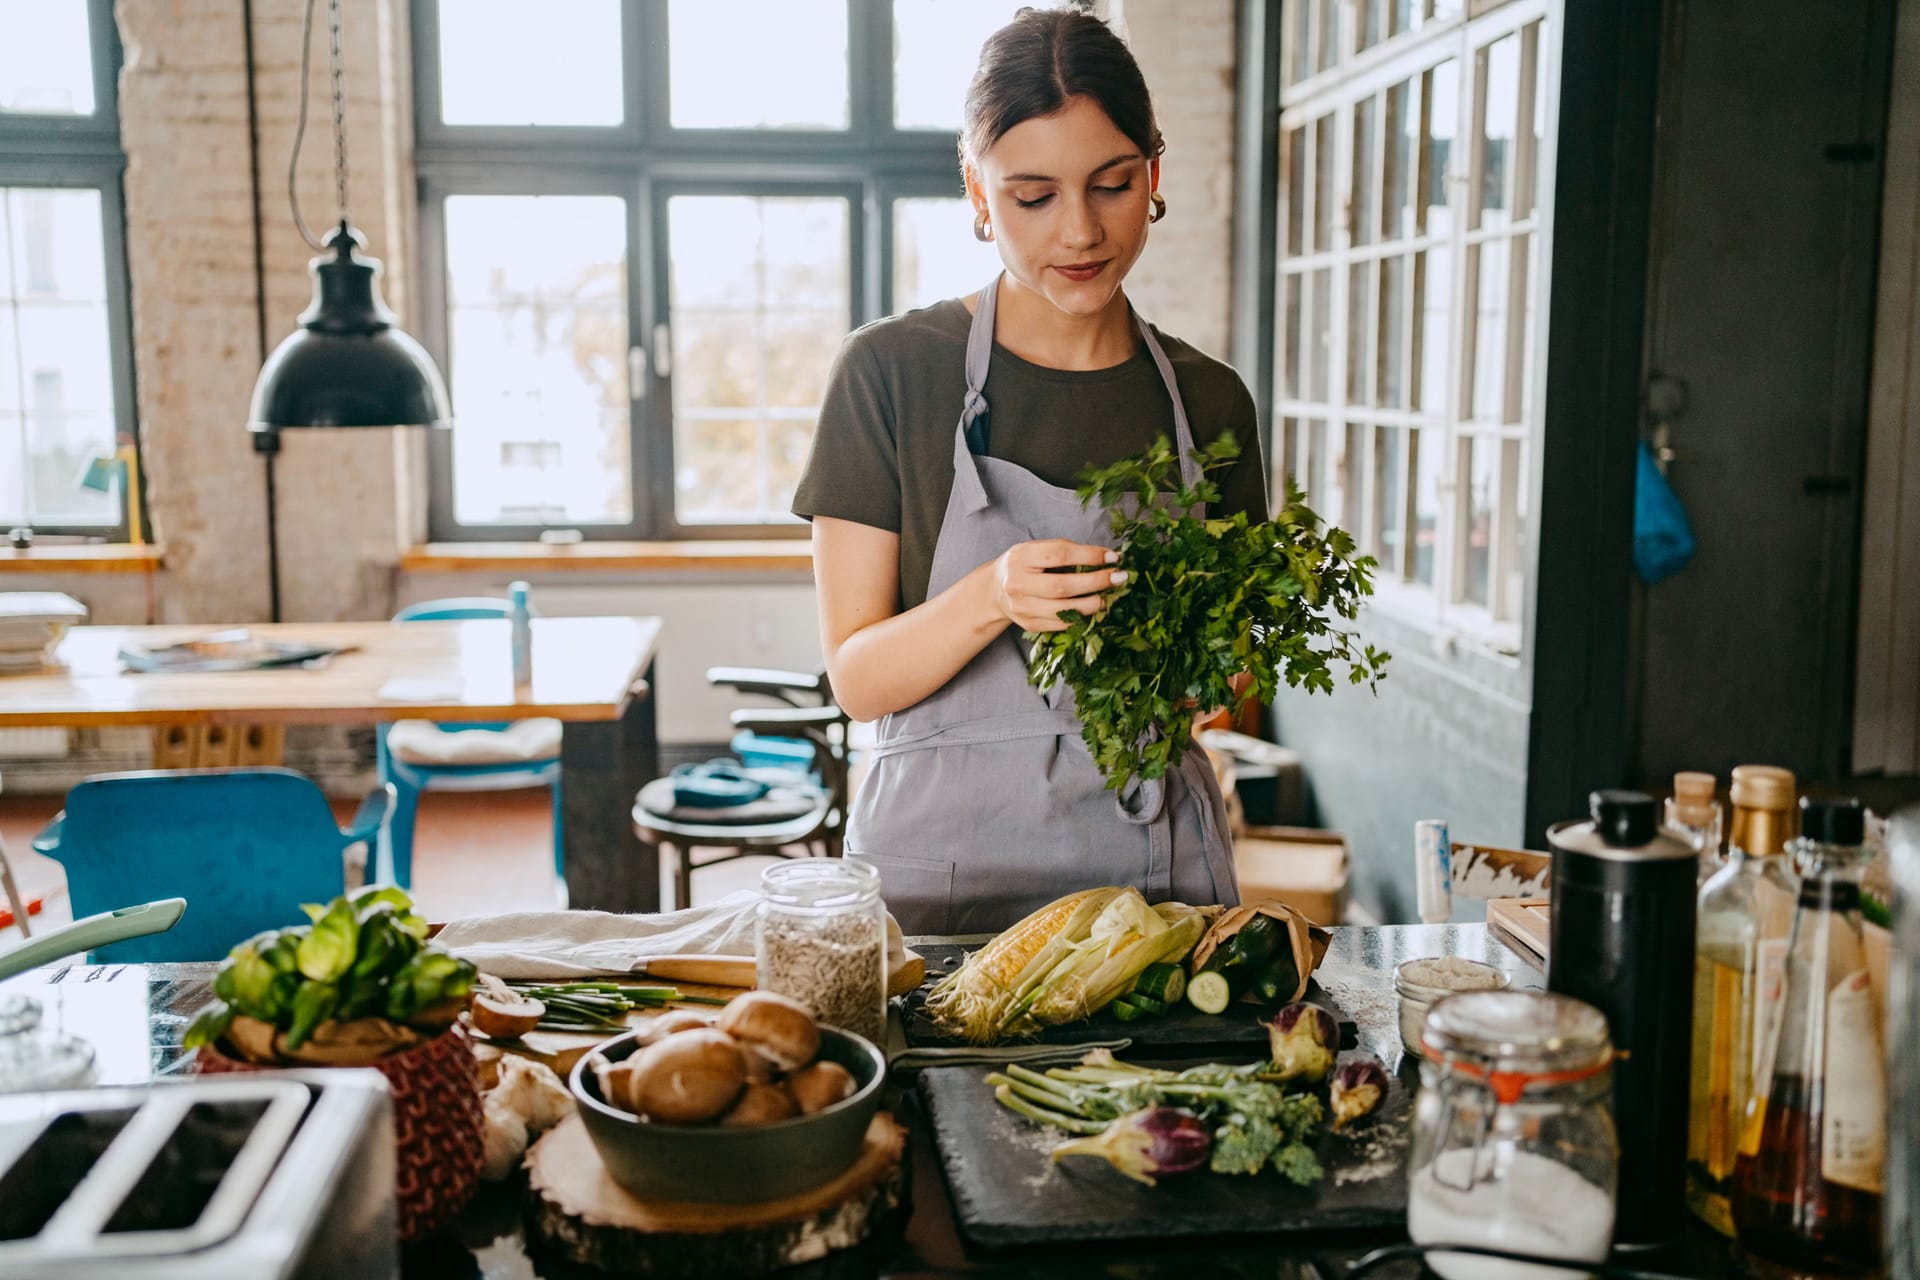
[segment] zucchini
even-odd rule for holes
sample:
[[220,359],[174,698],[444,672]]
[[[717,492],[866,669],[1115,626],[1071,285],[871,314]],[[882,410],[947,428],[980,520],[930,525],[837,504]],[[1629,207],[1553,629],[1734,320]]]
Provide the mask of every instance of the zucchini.
[[1290,938],[1279,922],[1263,914],[1257,914],[1210,956],[1202,970],[1220,975],[1228,984],[1228,1003],[1254,989],[1261,972],[1280,955],[1283,944],[1288,948],[1285,954],[1291,964]]
[[1135,993],[1122,998],[1142,1014],[1156,1016],[1165,1014],[1169,1007],[1168,1003],[1144,994]]
[[1252,989],[1256,998],[1263,1003],[1273,1004],[1291,999],[1298,984],[1298,971],[1290,951],[1276,956],[1260,971],[1254,982]]
[[1224,1012],[1233,999],[1233,992],[1226,976],[1217,971],[1209,970],[1197,975],[1188,983],[1186,994],[1188,1001],[1203,1012],[1216,1015]]
[[1181,965],[1167,963],[1156,963],[1149,966],[1140,974],[1133,987],[1131,994],[1144,995],[1168,1004],[1176,1003],[1184,996],[1187,983],[1186,973]]

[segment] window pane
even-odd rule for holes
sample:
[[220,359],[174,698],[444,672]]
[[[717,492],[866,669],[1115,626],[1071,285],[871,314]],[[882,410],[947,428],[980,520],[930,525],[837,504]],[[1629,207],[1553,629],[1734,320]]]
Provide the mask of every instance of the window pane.
[[818,414],[825,377],[840,341],[851,327],[848,202],[835,197],[678,196],[668,206],[670,292],[674,340],[672,377],[676,507],[679,520],[689,523],[753,523],[785,520]]
[[1415,256],[1420,302],[1416,337],[1415,375],[1418,383],[1416,407],[1427,412],[1451,412],[1446,400],[1452,335],[1451,323],[1452,305],[1451,247],[1441,244]]
[[1422,430],[1409,433],[1414,479],[1413,579],[1427,586],[1433,585],[1439,509],[1439,488],[1445,455],[1444,438],[1440,433]]
[[1373,294],[1372,277],[1373,263],[1355,263],[1349,269],[1348,293],[1346,402],[1350,404],[1369,403],[1368,373],[1372,358],[1368,307]]
[[1455,61],[1449,60],[1426,74],[1426,141],[1422,163],[1423,200],[1418,225],[1429,235],[1441,236],[1449,233],[1452,227],[1451,192],[1449,179],[1453,140],[1458,121],[1458,69]]
[[963,100],[985,40],[1026,5],[1019,0],[893,0],[894,36],[894,124],[898,129],[932,129],[957,132],[961,124]]
[[1362,0],[1357,10],[1359,21],[1357,36],[1357,48],[1362,51],[1387,37],[1387,22],[1388,0]]
[[1276,512],[1285,505],[1289,485],[1295,482],[1296,471],[1296,452],[1301,437],[1300,422],[1295,418],[1285,418],[1281,422],[1271,467],[1270,503]]
[[1530,419],[1534,402],[1537,377],[1534,367],[1538,338],[1535,300],[1538,263],[1538,234],[1529,234],[1523,238],[1526,242],[1525,263],[1525,276],[1522,282],[1521,295],[1523,307],[1520,380],[1521,394],[1517,420],[1524,421]]
[[1329,367],[1331,335],[1331,270],[1323,269],[1311,273],[1310,304],[1310,318],[1306,332],[1308,371],[1306,399],[1323,404],[1330,398]]
[[1304,279],[1302,274],[1296,272],[1285,275],[1284,323],[1279,336],[1282,347],[1282,384],[1280,396],[1283,400],[1303,398],[1305,391],[1300,379],[1300,354],[1303,335],[1302,295]]
[[1504,598],[1500,603],[1499,616],[1518,621],[1523,613],[1525,598],[1526,567],[1532,562],[1528,504],[1528,478],[1526,470],[1529,458],[1529,448],[1521,441],[1505,441],[1503,447],[1509,464],[1506,499],[1514,511],[1513,532],[1514,545],[1511,550]]
[[523,0],[439,0],[441,119],[450,126],[618,126],[624,119],[620,0],[577,0],[541,6],[536,18]]
[[88,6],[80,0],[0,0],[0,82],[0,112],[59,115],[92,115],[97,107],[92,77]]
[[1403,475],[1402,441],[1404,433],[1398,428],[1382,427],[1375,430],[1375,502],[1372,546],[1374,553],[1388,574],[1395,577],[1404,576],[1405,489]]
[[1407,315],[1407,258],[1396,254],[1381,261],[1378,320],[1379,334],[1379,359],[1377,369],[1376,402],[1384,408],[1405,408],[1403,370],[1406,347]]
[[1488,591],[1498,492],[1500,440],[1475,436],[1463,451],[1468,454],[1469,496],[1465,516],[1465,540],[1464,573],[1459,593],[1466,602],[1490,606]]
[[723,5],[707,0],[669,0],[670,115],[674,128],[778,128],[845,129],[849,123],[848,38],[846,0],[737,0]]
[[1366,476],[1366,442],[1370,434],[1369,428],[1359,424],[1350,423],[1345,426],[1335,488],[1337,503],[1335,512],[1327,519],[1351,530],[1359,529],[1364,509],[1363,493]]
[[1385,95],[1384,139],[1386,150],[1383,168],[1382,214],[1383,218],[1382,239],[1390,241],[1411,235],[1413,227],[1414,158],[1417,152],[1420,133],[1419,117],[1409,82],[1389,87]]
[[1287,83],[1292,84],[1306,79],[1311,72],[1313,58],[1310,25],[1311,6],[1315,0],[1290,0],[1288,11],[1290,19],[1285,28],[1284,39],[1289,47],[1283,59],[1288,70]]
[[1338,13],[1342,5],[1340,0],[1317,0],[1316,37],[1318,48],[1318,68],[1322,71],[1333,66],[1338,59],[1340,50]]
[[1289,131],[1283,140],[1283,170],[1286,176],[1287,236],[1286,253],[1297,257],[1304,252],[1303,233],[1307,195],[1306,170],[1306,130],[1302,128]]
[[464,524],[624,523],[631,519],[627,302],[627,207],[617,196],[453,196],[446,201],[450,388],[460,428],[453,436],[455,520]]
[[1329,439],[1325,421],[1315,419],[1307,421],[1305,435],[1306,456],[1303,470],[1307,505],[1320,513],[1330,496]]
[[108,312],[105,296],[102,203],[97,190],[0,189],[0,380],[0,517],[15,522],[117,524],[119,495],[84,489],[77,482],[89,457],[114,449],[114,390]]
[[1379,154],[1378,122],[1379,118],[1378,98],[1370,95],[1357,105],[1354,118],[1353,175],[1353,193],[1350,202],[1352,243],[1356,245],[1371,244],[1374,239],[1374,221],[1377,212],[1373,189],[1374,167]]
[[1002,264],[994,245],[978,241],[970,231],[974,211],[969,201],[959,198],[912,198],[893,201],[893,286],[892,311],[898,313],[976,291],[994,278]]
[[1507,341],[1508,296],[1511,241],[1498,240],[1486,243],[1477,251],[1478,263],[1477,316],[1470,416],[1480,421],[1504,421],[1506,416],[1508,356]]
[[1511,219],[1511,191],[1515,138],[1519,107],[1520,41],[1517,33],[1502,38],[1480,53],[1479,64],[1484,80],[1484,122],[1482,127],[1479,184],[1481,209],[1479,227],[1504,227]]
[[1334,220],[1334,177],[1333,116],[1328,114],[1314,124],[1315,180],[1313,227],[1313,251],[1324,252],[1331,248]]

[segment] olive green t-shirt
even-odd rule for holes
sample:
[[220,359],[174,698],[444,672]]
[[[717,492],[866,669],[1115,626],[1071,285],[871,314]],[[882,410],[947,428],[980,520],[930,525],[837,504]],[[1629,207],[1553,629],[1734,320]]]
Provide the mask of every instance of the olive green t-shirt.
[[[795,515],[844,519],[899,534],[899,606],[903,611],[925,601],[936,543],[953,483],[954,438],[966,397],[965,354],[972,316],[958,298],[865,325],[845,338],[832,368],[810,456],[793,501]],[[987,455],[1025,467],[1051,485],[1073,487],[1084,470],[1142,452],[1159,436],[1174,437],[1173,403],[1144,342],[1126,362],[1100,371],[1069,371],[1038,366],[994,345],[984,393],[991,409]],[[1252,397],[1233,368],[1154,328],[1172,366],[1197,447],[1231,429],[1242,450],[1237,461],[1217,478],[1223,498],[1214,514],[1244,511],[1258,521],[1268,517],[1266,481]]]

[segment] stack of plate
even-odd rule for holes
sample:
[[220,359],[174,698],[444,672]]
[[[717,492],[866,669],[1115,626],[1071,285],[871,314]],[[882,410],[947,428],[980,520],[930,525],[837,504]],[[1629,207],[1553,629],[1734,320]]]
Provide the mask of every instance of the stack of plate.
[[54,651],[69,626],[86,621],[87,607],[71,597],[59,592],[0,592],[0,674],[38,670],[54,664]]

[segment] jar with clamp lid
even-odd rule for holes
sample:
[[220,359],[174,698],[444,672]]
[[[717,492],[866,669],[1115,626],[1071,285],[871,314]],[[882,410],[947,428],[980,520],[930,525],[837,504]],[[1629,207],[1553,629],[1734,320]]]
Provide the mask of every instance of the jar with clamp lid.
[[[1544,1257],[1603,1262],[1608,1256],[1614,1222],[1617,1147],[1609,1100],[1614,1053],[1604,1015],[1581,1000],[1535,991],[1502,990],[1457,994],[1435,1003],[1425,1025],[1409,1174],[1409,1235],[1421,1245],[1456,1244]],[[1434,1251],[1426,1256],[1430,1268],[1449,1280],[1566,1280],[1563,1268]]]
[[805,1003],[819,1021],[866,1038],[884,1049],[886,1042],[887,928],[878,875],[869,864],[852,860],[804,858],[775,864],[763,871],[756,934],[757,977],[760,988]]

